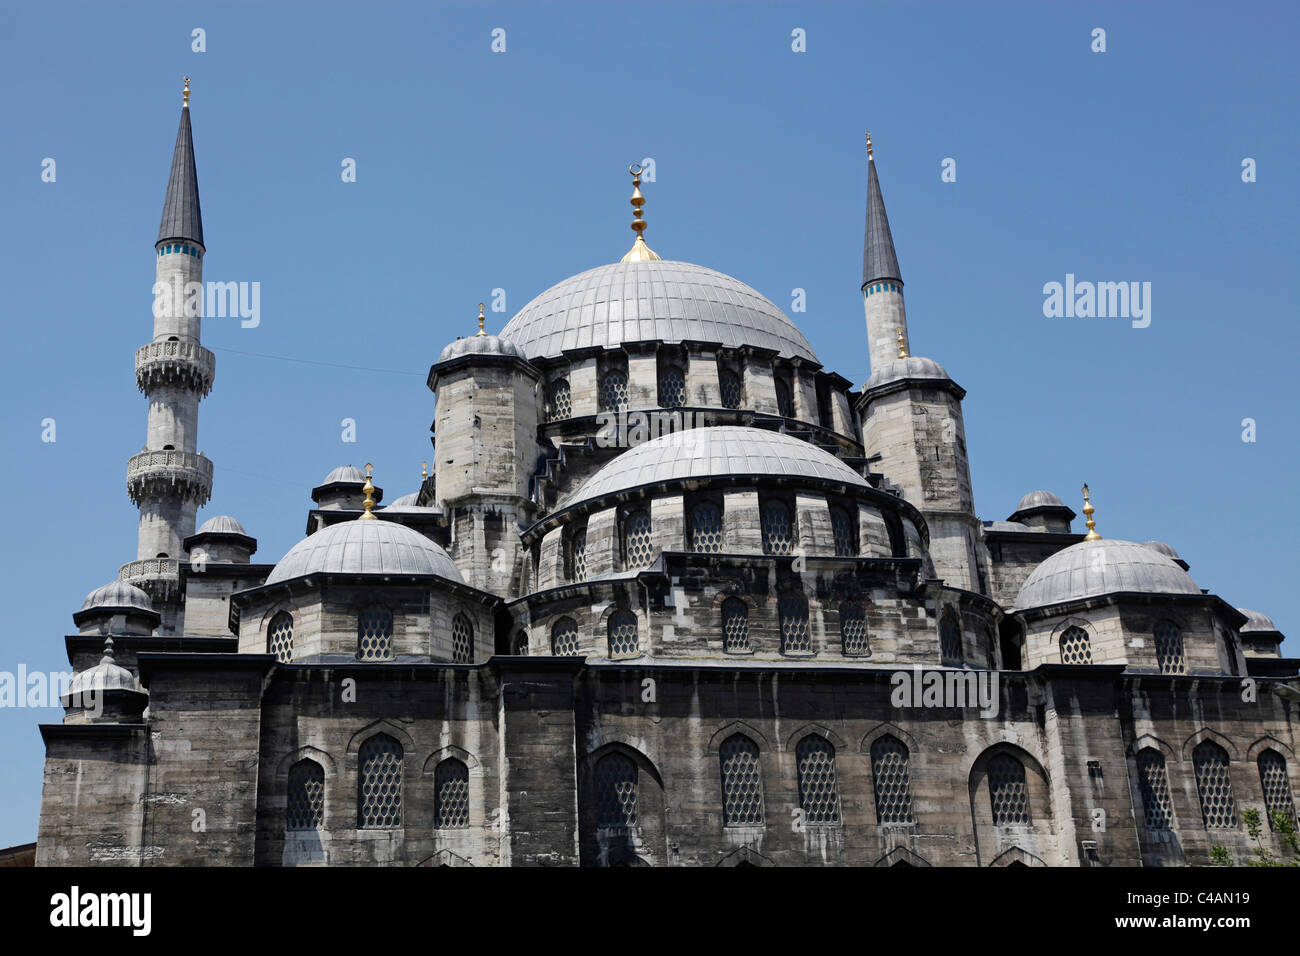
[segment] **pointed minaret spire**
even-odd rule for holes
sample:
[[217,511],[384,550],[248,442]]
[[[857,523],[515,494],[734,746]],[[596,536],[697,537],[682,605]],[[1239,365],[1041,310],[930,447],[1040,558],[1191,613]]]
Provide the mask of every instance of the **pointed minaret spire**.
[[868,159],[868,188],[863,256],[863,278],[861,290],[864,295],[871,369],[875,372],[907,351],[907,325],[902,293],[903,285],[875,165],[870,132],[866,136]]
[[186,77],[183,95],[183,106],[174,151],[157,242],[178,241],[204,244],[198,186],[189,107],[189,78]]

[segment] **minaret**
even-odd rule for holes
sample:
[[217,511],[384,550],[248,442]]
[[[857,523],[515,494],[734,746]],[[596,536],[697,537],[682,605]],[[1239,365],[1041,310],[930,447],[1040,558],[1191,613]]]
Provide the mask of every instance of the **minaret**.
[[898,329],[902,331],[903,345],[907,344],[907,325],[903,294],[903,284],[874,161],[870,132],[866,136],[868,159],[868,191],[864,243],[862,288],[867,327],[870,365],[873,373],[895,358],[899,347],[897,340]]
[[162,617],[160,633],[179,633],[184,625],[179,569],[185,558],[183,541],[195,533],[195,513],[211,494],[212,464],[197,448],[197,404],[210,390],[214,375],[214,355],[199,344],[203,298],[202,265],[205,252],[189,107],[189,81],[186,77],[181,114],[157,241],[153,339],[135,353],[136,384],[149,400],[147,432],[144,449],[128,461],[127,492],[140,511],[137,560],[122,567],[119,577],[146,590]]

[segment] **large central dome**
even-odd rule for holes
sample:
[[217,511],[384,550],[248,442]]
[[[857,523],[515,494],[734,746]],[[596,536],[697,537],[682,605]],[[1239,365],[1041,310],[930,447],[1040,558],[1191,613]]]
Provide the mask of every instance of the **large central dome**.
[[592,269],[558,283],[529,302],[505,327],[500,336],[521,347],[530,359],[559,357],[563,350],[595,346],[610,348],[637,341],[698,341],[719,343],[725,347],[753,346],[776,351],[781,357],[818,360],[806,339],[782,311],[753,288],[725,274],[690,263],[656,260],[620,262]]

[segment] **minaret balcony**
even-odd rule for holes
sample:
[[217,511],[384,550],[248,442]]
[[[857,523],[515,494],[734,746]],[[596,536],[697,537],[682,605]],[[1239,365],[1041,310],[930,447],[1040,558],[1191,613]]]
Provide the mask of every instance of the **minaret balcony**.
[[173,341],[151,342],[138,350],[135,357],[135,368],[138,388],[147,394],[156,388],[164,386],[177,386],[198,392],[201,397],[207,395],[213,383],[215,368],[215,358],[212,352],[196,343]]
[[139,587],[147,593],[156,605],[175,602],[180,598],[180,563],[178,559],[170,558],[152,558],[130,562],[121,566],[119,570],[119,581]]
[[143,451],[129,458],[127,478],[128,493],[132,501],[138,505],[145,500],[176,497],[195,501],[200,506],[207,502],[211,492],[213,468],[212,462],[203,455],[172,450]]

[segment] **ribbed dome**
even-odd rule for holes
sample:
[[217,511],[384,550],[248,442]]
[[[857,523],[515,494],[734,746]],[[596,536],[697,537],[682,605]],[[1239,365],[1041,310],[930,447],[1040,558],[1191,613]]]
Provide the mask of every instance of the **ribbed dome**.
[[69,683],[67,692],[63,695],[65,700],[79,698],[88,691],[99,693],[107,691],[129,691],[137,693],[142,692],[138,683],[130,671],[116,663],[113,656],[112,640],[106,642],[104,654],[98,664],[75,675]]
[[1016,512],[1022,512],[1037,508],[1050,507],[1057,507],[1062,508],[1066,507],[1061,499],[1052,492],[1044,490],[1038,490],[1026,494],[1020,501],[1016,508]]
[[111,608],[139,608],[152,611],[152,603],[147,593],[135,586],[121,581],[113,581],[93,591],[84,599],[81,611],[102,607]]
[[439,363],[468,354],[491,355],[503,355],[522,359],[526,357],[523,350],[502,336],[486,334],[481,336],[476,335],[458,339],[447,345],[442,351],[438,359]]
[[246,532],[238,520],[233,517],[225,515],[220,515],[207,519],[198,529],[196,534],[234,534],[247,536]]
[[1171,559],[1142,544],[1122,540],[1102,539],[1079,542],[1049,557],[1036,567],[1022,586],[1015,603],[1020,610],[1117,592],[1133,592],[1167,594],[1199,594],[1200,590],[1192,578]]
[[523,349],[529,358],[561,356],[562,350],[595,346],[611,348],[626,342],[649,341],[678,342],[693,340],[719,343],[725,347],[754,346],[777,351],[783,357],[817,358],[803,335],[777,306],[749,286],[723,273],[688,263],[661,260],[620,262],[592,269],[558,283],[532,300],[508,323],[500,334]]
[[265,583],[270,584],[315,573],[374,574],[434,574],[458,582],[464,581],[449,555],[438,545],[412,529],[390,521],[357,519],[334,524],[311,535],[294,546],[275,566]]
[[1271,618],[1259,612],[1243,608],[1236,608],[1249,619],[1240,629],[1240,633],[1259,632],[1277,632],[1277,628]]
[[1144,546],[1149,548],[1174,560],[1178,560],[1179,556],[1174,548],[1170,545],[1160,541],[1153,540],[1144,542]]
[[736,426],[716,426],[678,431],[649,441],[630,449],[597,471],[564,503],[564,507],[628,489],[680,479],[736,475],[763,475],[810,478],[867,488],[866,480],[833,455],[805,441],[776,432]]
[[948,373],[934,360],[919,356],[910,356],[906,358],[895,359],[883,365],[878,369],[873,369],[873,373],[862,388],[864,392],[891,382],[907,379],[928,379],[950,381]]
[[353,482],[364,485],[366,478],[365,473],[360,469],[350,464],[333,469],[320,484],[327,485],[338,482]]
[[401,496],[393,501],[382,510],[390,510],[394,508],[413,506],[417,505],[418,491]]

